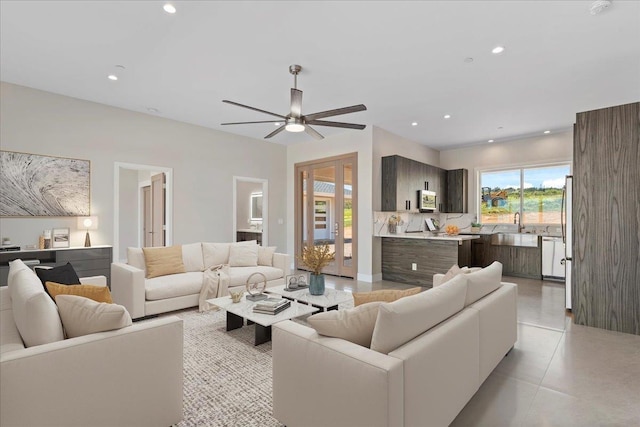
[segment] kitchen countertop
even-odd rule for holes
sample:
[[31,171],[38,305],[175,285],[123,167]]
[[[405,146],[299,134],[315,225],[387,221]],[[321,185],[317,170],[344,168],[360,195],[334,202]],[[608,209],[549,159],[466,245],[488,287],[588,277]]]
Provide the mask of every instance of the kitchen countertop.
[[235,231],[239,232],[256,233],[262,233],[262,230],[256,229],[238,229]]
[[431,240],[437,240],[454,241],[461,242],[465,240],[469,240],[478,239],[480,235],[452,235],[454,236],[446,235],[434,235],[429,232],[418,232],[414,233],[408,233],[386,234],[381,234],[376,236],[376,237],[416,239]]

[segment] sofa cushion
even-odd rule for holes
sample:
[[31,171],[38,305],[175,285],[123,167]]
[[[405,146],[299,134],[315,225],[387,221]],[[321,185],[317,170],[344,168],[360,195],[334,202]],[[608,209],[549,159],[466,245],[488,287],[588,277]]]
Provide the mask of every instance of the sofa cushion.
[[20,260],[11,261],[8,283],[12,304],[13,317],[17,328],[26,347],[39,345],[62,340],[64,339],[62,325],[55,302],[46,293],[38,276]]
[[145,277],[146,275],[146,269],[144,253],[142,248],[129,247],[127,249],[127,264],[142,270],[145,271]]
[[376,301],[385,302],[392,302],[404,297],[414,295],[422,291],[422,287],[414,287],[406,290],[392,289],[386,289],[368,292],[353,293],[354,302],[354,306],[359,306],[359,305]]
[[9,293],[9,289],[6,288],[0,289],[0,354],[6,353],[17,350],[24,349],[25,347],[15,323],[11,306],[11,301]]
[[[283,278],[283,270],[274,267],[260,266],[254,267],[234,267],[229,269],[229,287],[236,286],[244,286],[248,278],[254,273],[259,272],[265,275],[267,281]],[[256,275],[252,279],[253,282],[258,282],[262,280],[261,276]]]
[[465,306],[471,304],[497,289],[501,286],[502,272],[502,264],[496,261],[482,270],[463,275],[468,279],[467,293],[465,301]]
[[196,294],[199,294],[203,283],[203,272],[188,272],[186,273],[176,274],[148,279],[145,280],[145,296],[146,300],[158,300]]
[[249,267],[258,265],[258,245],[231,245],[229,249],[229,265],[232,267]]
[[406,343],[463,309],[467,288],[467,275],[460,275],[440,286],[415,295],[400,299],[391,303],[384,303],[379,307],[379,311],[372,337],[371,349],[386,354]]
[[341,338],[362,346],[370,347],[372,336],[378,313],[378,308],[383,303],[379,301],[367,303],[351,309],[337,311],[335,310],[318,313],[307,318],[307,322],[315,329],[318,334],[332,337]]
[[203,256],[205,269],[216,266],[229,263],[229,253],[231,245],[257,245],[257,240],[252,240],[250,241],[246,241],[231,243],[202,243]]
[[166,247],[159,247],[143,248],[146,268],[146,277],[150,278],[181,273],[185,272],[182,255],[182,249],[180,245],[176,246]]
[[191,244],[182,245],[182,255],[184,267],[187,272],[200,272],[204,270],[203,252],[201,243],[193,243]]
[[56,295],[74,295],[88,298],[97,302],[102,302],[111,304],[113,301],[108,287],[104,286],[98,286],[86,284],[80,285],[64,285],[52,282],[46,282],[45,285],[50,296],[55,299]]
[[33,268],[46,291],[46,287],[45,286],[46,282],[53,282],[65,285],[81,284],[79,278],[72,265],[68,262],[67,264],[51,268]]
[[258,246],[258,265],[265,266],[273,266],[273,256],[277,247],[275,246],[266,247]]
[[57,295],[56,300],[62,322],[68,338],[72,338],[89,334],[117,329],[132,325],[132,320],[125,307],[117,304],[101,303],[84,297],[73,295]]

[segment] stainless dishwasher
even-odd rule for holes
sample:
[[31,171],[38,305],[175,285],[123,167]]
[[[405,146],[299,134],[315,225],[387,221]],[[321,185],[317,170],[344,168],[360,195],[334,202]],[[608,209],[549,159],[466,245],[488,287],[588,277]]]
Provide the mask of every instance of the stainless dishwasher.
[[563,281],[565,280],[565,267],[562,262],[565,253],[564,248],[564,244],[561,237],[542,237],[542,273],[543,279]]

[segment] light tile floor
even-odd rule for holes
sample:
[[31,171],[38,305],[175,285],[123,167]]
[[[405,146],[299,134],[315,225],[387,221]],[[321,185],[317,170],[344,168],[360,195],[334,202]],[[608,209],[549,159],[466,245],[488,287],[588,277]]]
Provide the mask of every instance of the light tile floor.
[[[503,280],[518,283],[518,340],[513,350],[500,363],[453,422],[451,426],[563,426],[640,426],[640,336],[618,333],[574,324],[564,310],[564,284],[560,283],[504,276]],[[391,288],[405,289],[413,286],[386,281],[368,283],[342,278],[327,276],[327,287],[360,292]]]

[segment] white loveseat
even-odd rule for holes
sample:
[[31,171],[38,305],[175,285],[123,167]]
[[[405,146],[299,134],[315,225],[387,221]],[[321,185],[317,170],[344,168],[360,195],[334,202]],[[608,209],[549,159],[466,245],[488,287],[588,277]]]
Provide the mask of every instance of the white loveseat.
[[[426,302],[425,309],[435,314],[451,302],[435,301],[443,295],[464,281],[466,296],[458,311],[434,320],[437,324],[387,353],[373,350],[342,339],[319,335],[314,329],[291,321],[281,322],[273,326],[273,416],[289,427],[306,426],[379,426],[398,427],[405,426],[436,427],[449,425],[517,340],[517,288],[515,284],[501,282],[497,275],[497,289],[467,305],[481,293],[468,278],[461,276],[452,281],[417,295],[409,296],[390,304],[413,305]],[[373,341],[380,326],[383,304],[379,309],[373,333]],[[395,328],[390,335],[403,333],[405,323],[394,323]]]
[[[114,302],[125,306],[133,319],[198,306],[200,293],[205,279],[204,270],[221,265],[228,265],[228,287],[245,286],[247,279],[255,273],[261,273],[265,275],[268,287],[282,285],[285,277],[290,274],[290,258],[288,254],[276,253],[272,247],[271,252],[258,258],[257,265],[247,266],[237,266],[230,262],[231,246],[257,245],[255,241],[231,243],[195,243],[182,245],[182,256],[185,272],[150,278],[146,278],[145,260],[143,250],[139,248],[128,248],[127,263],[111,263],[111,291]],[[263,277],[256,275],[251,278],[252,283],[261,282]],[[228,295],[224,288],[219,296]],[[258,247],[261,255],[266,248]]]
[[[9,287],[0,287],[0,426],[40,426],[53,425],[76,426],[169,426],[182,420],[183,392],[183,323],[181,319],[171,316],[118,329],[26,347],[16,325]],[[32,281],[31,285],[43,287],[35,274],[30,270],[16,281],[10,276],[9,285],[28,286],[23,280]],[[79,279],[84,283],[106,286],[106,278],[102,276]],[[24,319],[36,320],[40,317],[30,304]],[[31,295],[30,300],[51,297],[44,295]],[[40,325],[40,334],[46,333],[48,326]]]

